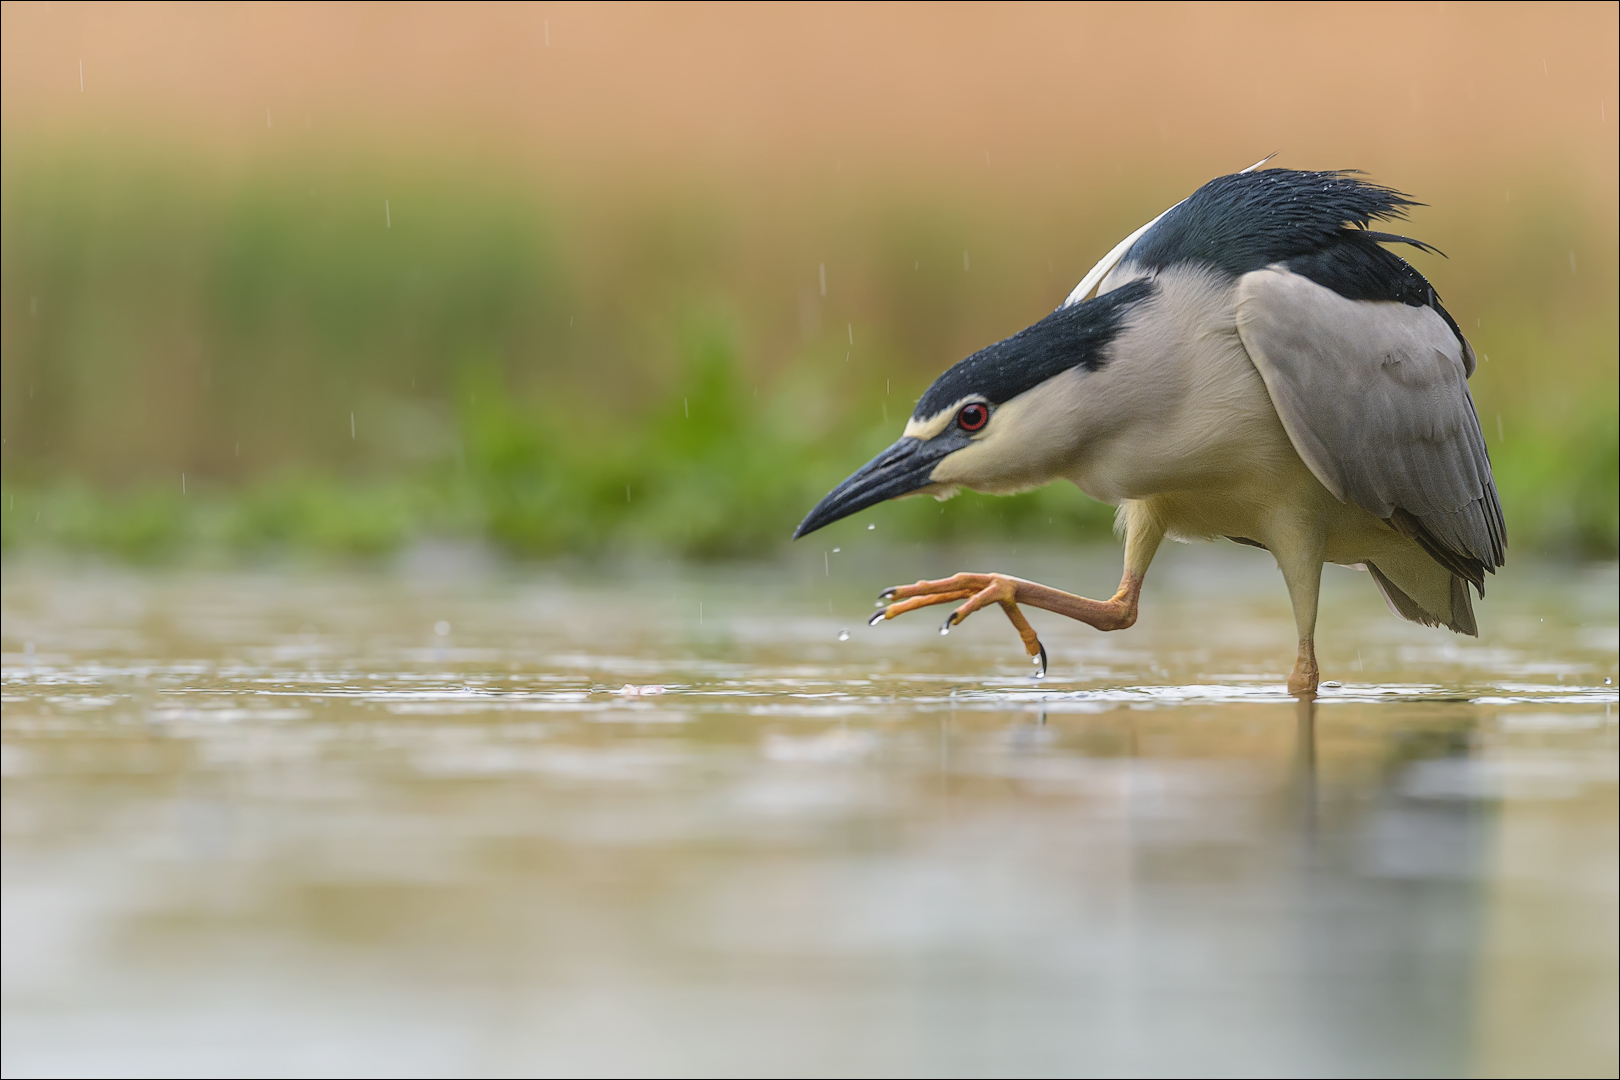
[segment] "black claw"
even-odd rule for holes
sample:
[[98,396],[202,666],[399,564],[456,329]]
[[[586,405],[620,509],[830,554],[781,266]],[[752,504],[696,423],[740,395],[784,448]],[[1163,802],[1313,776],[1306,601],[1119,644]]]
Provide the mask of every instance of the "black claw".
[[879,611],[872,616],[868,622],[868,626],[875,626],[880,622],[884,620],[886,615],[886,611]]
[[1044,679],[1047,673],[1048,663],[1048,657],[1044,645],[1038,642],[1039,655],[1038,662],[1038,670],[1035,676],[1036,679]]
[[889,588],[882,591],[879,598],[882,600],[892,600],[897,592],[897,588]]

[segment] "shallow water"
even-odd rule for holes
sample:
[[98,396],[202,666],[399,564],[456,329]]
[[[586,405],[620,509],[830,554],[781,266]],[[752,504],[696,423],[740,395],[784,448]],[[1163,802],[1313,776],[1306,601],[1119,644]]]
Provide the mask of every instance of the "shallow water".
[[1293,632],[1281,580],[1263,553],[1202,546],[1162,554],[1135,629],[1107,636],[1034,611],[1053,669],[1037,683],[1009,626],[992,610],[941,638],[942,608],[869,630],[864,621],[880,586],[957,569],[1000,569],[1107,596],[1118,576],[1118,552],[805,551],[779,566],[514,569],[453,549],[420,549],[389,571],[150,572],[14,561],[4,567],[4,1063],[5,1074],[826,1074],[1613,1075],[1616,1067],[1616,568],[1516,565],[1480,606],[1480,641],[1397,623],[1362,574],[1329,569],[1319,641],[1326,689],[1314,710],[1284,696]]

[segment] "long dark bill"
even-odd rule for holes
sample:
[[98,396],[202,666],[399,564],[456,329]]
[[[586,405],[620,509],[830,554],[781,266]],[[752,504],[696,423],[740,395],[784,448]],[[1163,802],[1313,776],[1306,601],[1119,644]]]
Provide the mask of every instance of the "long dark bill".
[[795,540],[832,523],[884,501],[913,492],[929,484],[932,471],[940,459],[959,447],[943,437],[927,441],[909,437],[902,437],[841,483],[812,509],[794,532]]

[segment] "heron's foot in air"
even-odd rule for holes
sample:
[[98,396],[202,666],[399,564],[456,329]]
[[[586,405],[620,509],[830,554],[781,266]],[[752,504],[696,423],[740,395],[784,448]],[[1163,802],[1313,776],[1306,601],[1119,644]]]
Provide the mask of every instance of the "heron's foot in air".
[[1312,698],[1316,696],[1319,682],[1319,670],[1314,651],[1314,643],[1312,638],[1306,638],[1301,640],[1295,666],[1288,680],[1287,686],[1290,694],[1302,698]]
[[882,593],[882,600],[892,601],[870,621],[874,624],[922,607],[958,601],[966,601],[949,615],[941,629],[943,634],[976,611],[993,603],[999,604],[1017,630],[1028,653],[1045,674],[1046,652],[1017,605],[1024,603],[1068,616],[1103,630],[1123,629],[1135,623],[1142,576],[1127,573],[1114,597],[1108,601],[1096,601],[1002,574],[959,573],[948,578],[892,588]]
[[1037,678],[1044,677],[1047,667],[1047,655],[1034,630],[1017,606],[1018,585],[1027,583],[1004,575],[960,573],[950,578],[936,581],[920,581],[913,585],[896,587],[883,591],[882,600],[894,600],[872,618],[873,624],[922,607],[962,600],[967,601],[948,615],[941,628],[941,634],[946,633],[976,611],[993,603],[999,604],[1020,636],[1027,653],[1038,668]]

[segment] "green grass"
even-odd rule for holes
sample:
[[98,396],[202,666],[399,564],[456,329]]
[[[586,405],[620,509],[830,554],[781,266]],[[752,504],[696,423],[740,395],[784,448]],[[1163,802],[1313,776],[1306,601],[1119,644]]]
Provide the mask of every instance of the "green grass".
[[[849,470],[893,439],[892,425],[869,425],[834,441],[814,436],[794,420],[801,397],[789,383],[759,402],[739,378],[736,353],[722,324],[712,322],[689,329],[681,353],[684,392],[639,417],[613,418],[521,404],[493,366],[471,369],[458,386],[453,455],[391,475],[346,476],[331,470],[289,469],[231,485],[185,477],[109,490],[74,481],[4,484],[4,544],[102,550],[135,560],[161,559],[201,549],[248,554],[292,550],[340,556],[381,555],[419,536],[486,538],[519,555],[611,554],[650,548],[700,558],[754,555],[781,546],[808,508]],[[943,504],[922,498],[884,506],[836,529],[879,523],[886,538],[933,539],[955,536],[1096,537],[1108,535],[1114,511],[1068,488],[1056,487],[1003,500],[969,494]]]
[[[483,539],[525,556],[658,550],[706,559],[770,552],[827,489],[895,437],[914,397],[950,362],[1038,317],[1141,212],[1139,193],[1100,194],[1083,212],[1036,205],[976,213],[968,197],[870,192],[854,203],[805,208],[737,205],[692,189],[549,194],[512,173],[448,173],[381,162],[267,167],[243,176],[213,176],[141,155],[7,150],[0,204],[4,546],[86,549],[142,560],[287,551],[370,558],[427,535]],[[1614,557],[1619,536],[1614,244],[1563,280],[1563,244],[1593,226],[1567,207],[1544,223],[1511,222],[1476,244],[1485,258],[1428,266],[1486,360],[1473,383],[1516,549]],[[1113,511],[1057,485],[1010,499],[903,500],[831,528],[826,542],[873,522],[891,539],[1105,537]],[[1455,251],[1468,240],[1416,231]]]

